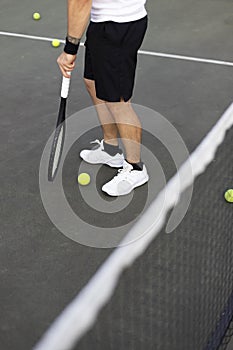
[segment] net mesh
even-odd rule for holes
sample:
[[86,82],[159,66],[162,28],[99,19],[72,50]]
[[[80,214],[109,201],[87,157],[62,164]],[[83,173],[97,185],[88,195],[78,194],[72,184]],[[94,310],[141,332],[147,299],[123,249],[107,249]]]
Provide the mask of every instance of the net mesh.
[[[233,310],[233,244],[232,231],[233,205],[226,202],[223,197],[225,189],[233,187],[232,141],[233,137],[233,104],[209,134],[189,158],[195,178],[193,197],[188,211],[184,219],[177,229],[170,234],[166,234],[164,228],[166,215],[175,203],[180,194],[176,192],[177,180],[176,176],[166,185],[166,190],[171,194],[166,203],[166,211],[155,231],[153,227],[144,237],[131,245],[116,249],[88,284],[60,316],[34,349],[40,350],[87,349],[120,349],[193,350],[222,349],[230,339]],[[183,195],[193,180],[187,178],[187,163],[179,171],[183,186]],[[147,220],[153,216],[154,211],[160,203],[160,194],[147,212]],[[139,220],[138,225],[143,224],[143,218]]]
[[95,343],[95,349],[129,349],[186,350],[217,349],[221,343],[232,316],[233,310],[232,296],[233,288],[233,241],[232,234],[233,208],[232,204],[226,203],[223,196],[225,189],[233,186],[233,172],[232,151],[233,129],[229,132],[208,169],[195,182],[192,202],[187,214],[180,226],[171,234],[167,234],[162,230],[143,255],[128,269],[124,273],[111,300],[101,313],[95,326],[81,341],[75,349],[90,349]]
[[232,350],[233,348],[233,318],[226,332],[224,337],[223,338],[221,344],[219,348],[219,350]]

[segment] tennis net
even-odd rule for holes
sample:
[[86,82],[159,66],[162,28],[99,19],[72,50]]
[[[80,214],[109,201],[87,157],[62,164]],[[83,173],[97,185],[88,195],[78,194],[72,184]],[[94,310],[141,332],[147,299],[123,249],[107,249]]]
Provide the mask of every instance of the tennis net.
[[[133,234],[146,225],[148,228],[144,236],[130,245],[123,245],[115,250],[93,277],[87,285],[57,319],[34,349],[39,350],[97,349],[106,350],[124,349],[189,350],[213,350],[223,348],[230,338],[230,332],[233,313],[233,239],[232,234],[233,206],[225,201],[223,196],[225,189],[233,187],[233,164],[232,160],[233,148],[233,103],[214,127],[166,186],[128,234]],[[171,209],[194,181],[193,197],[188,211],[182,223],[170,234],[165,233],[166,219]],[[165,201],[163,215],[153,225],[157,210],[164,201],[164,192],[169,193]],[[176,187],[178,179],[182,179],[182,189]],[[193,176],[187,176],[191,165]]]

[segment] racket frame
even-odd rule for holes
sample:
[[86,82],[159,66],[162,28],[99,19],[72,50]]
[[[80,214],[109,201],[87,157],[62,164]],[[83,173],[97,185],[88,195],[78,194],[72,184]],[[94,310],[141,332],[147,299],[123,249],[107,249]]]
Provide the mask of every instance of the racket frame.
[[[66,107],[70,84],[70,78],[67,78],[63,76],[60,97],[60,102],[58,116],[57,120],[55,133],[53,139],[49,160],[48,169],[48,181],[52,182],[55,178],[56,177],[59,166],[61,159],[65,138],[65,134],[66,128],[65,124],[66,114]],[[58,157],[57,164],[55,170],[54,169],[54,165],[57,147],[59,140],[59,138],[60,132],[63,127],[63,134]]]

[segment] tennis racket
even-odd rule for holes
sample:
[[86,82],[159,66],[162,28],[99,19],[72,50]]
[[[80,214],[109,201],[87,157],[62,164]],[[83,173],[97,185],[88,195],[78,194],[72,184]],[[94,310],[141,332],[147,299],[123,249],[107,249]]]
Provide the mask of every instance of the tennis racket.
[[69,91],[70,82],[70,78],[67,78],[63,76],[61,90],[60,104],[59,109],[56,127],[55,133],[52,144],[48,168],[48,181],[52,181],[55,179],[59,166],[61,158],[64,143],[65,137],[65,132],[66,104],[67,100]]

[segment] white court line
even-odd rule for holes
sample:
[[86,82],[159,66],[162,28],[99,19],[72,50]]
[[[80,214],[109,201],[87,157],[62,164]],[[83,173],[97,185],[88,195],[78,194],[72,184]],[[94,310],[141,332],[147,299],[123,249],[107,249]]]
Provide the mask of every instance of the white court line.
[[195,57],[189,56],[185,56],[173,54],[168,54],[164,53],[147,51],[143,51],[139,50],[138,52],[141,54],[160,57],[166,58],[170,58],[174,59],[191,61],[196,62],[206,63],[218,65],[233,66],[233,62],[228,61],[224,61],[212,59],[208,59]]
[[[233,68],[233,62],[211,59],[200,58],[196,57],[179,55],[175,54],[170,54],[158,52],[139,50],[138,53],[144,55],[159,57],[168,58],[173,59],[190,61],[202,63],[215,64],[215,65],[232,66]],[[15,33],[0,31],[0,35],[5,36],[16,37],[30,39],[43,41],[47,41],[52,42],[55,38],[44,37]],[[65,40],[61,39],[59,39],[61,43],[65,43]],[[84,43],[80,43],[81,46],[84,46]]]

